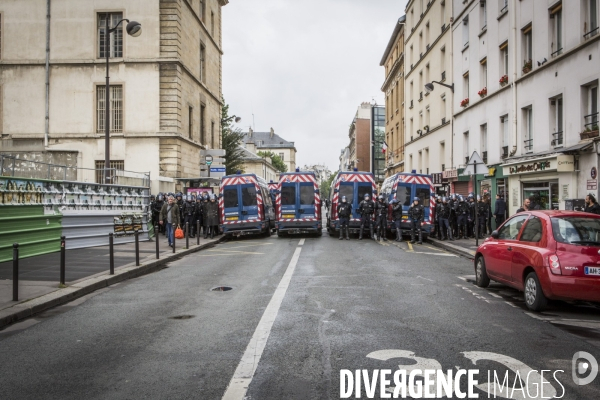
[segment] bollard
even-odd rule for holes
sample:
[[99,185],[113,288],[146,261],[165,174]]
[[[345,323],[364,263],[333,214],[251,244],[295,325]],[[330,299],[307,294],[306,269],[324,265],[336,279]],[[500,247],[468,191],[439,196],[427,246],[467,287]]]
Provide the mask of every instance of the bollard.
[[197,241],[197,245],[201,244],[200,243],[200,222],[201,221],[197,220],[196,235]]
[[176,251],[176,238],[174,233],[174,229],[175,229],[172,225],[173,233],[173,241],[172,252],[175,253]]
[[65,263],[66,255],[65,240],[65,236],[61,236],[61,246],[60,253],[61,251],[60,258],[60,283],[61,285],[65,285]]
[[18,272],[19,268],[18,264],[19,254],[19,249],[18,251],[19,244],[14,242],[13,247],[13,301],[18,301]]
[[185,227],[186,246],[186,249],[189,249],[189,222],[186,222]]
[[109,254],[110,270],[110,274],[114,276],[114,249],[113,238],[114,234],[112,232],[110,233],[109,234]]
[[159,238],[158,233],[155,237],[156,255],[156,259],[159,259]]
[[137,229],[134,233],[135,241],[135,252],[136,266],[138,266],[140,265],[139,256],[139,232]]

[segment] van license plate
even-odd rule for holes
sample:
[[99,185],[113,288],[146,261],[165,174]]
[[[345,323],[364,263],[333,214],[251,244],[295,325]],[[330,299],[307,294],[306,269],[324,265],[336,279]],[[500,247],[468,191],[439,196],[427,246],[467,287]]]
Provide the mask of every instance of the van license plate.
[[234,221],[238,220],[238,217],[227,217],[226,220],[230,221]]
[[403,221],[404,220],[408,219],[408,216],[402,216]]
[[586,275],[595,275],[600,276],[600,267],[587,267],[587,265],[584,269],[585,276]]
[[288,219],[294,219],[295,217],[295,215],[291,214],[293,215],[289,215],[290,214],[286,215],[283,215],[283,218]]

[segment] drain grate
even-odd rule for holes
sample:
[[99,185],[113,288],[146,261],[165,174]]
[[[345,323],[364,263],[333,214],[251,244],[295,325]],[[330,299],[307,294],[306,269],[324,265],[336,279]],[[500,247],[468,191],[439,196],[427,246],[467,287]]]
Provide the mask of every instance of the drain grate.
[[194,315],[180,315],[178,316],[170,317],[170,319],[182,320],[194,318]]
[[232,287],[224,286],[219,286],[211,289],[211,291],[228,291],[232,290]]

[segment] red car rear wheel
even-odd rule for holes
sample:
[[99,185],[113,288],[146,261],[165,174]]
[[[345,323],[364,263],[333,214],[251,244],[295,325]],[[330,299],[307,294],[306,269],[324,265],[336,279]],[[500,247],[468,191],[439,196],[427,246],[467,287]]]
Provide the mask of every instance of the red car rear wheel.
[[547,304],[547,299],[543,293],[541,285],[537,276],[535,272],[530,272],[527,276],[525,280],[524,289],[524,295],[526,304],[529,309],[533,311],[541,311],[546,308]]

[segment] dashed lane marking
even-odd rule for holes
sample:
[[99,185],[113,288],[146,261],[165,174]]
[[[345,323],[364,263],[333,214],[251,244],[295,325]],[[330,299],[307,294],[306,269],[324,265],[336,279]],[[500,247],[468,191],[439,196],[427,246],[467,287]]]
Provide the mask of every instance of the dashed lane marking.
[[305,239],[303,238],[302,240],[301,238],[298,245],[301,246],[305,243]]
[[458,257],[457,255],[445,253],[438,253],[426,252],[422,252],[414,251],[415,254],[419,254],[434,255],[439,256],[454,257]]
[[231,250],[219,249],[216,249],[212,250],[208,250],[206,251],[213,252],[221,252],[239,254],[254,254],[261,255],[265,253],[255,252],[239,251]]
[[407,244],[410,250],[410,251],[414,251],[412,244],[408,241],[406,241]]
[[259,246],[273,245],[273,243],[265,243],[267,242],[258,244],[260,243],[250,245],[236,246],[222,246],[221,248],[233,249],[240,248],[252,247]]

